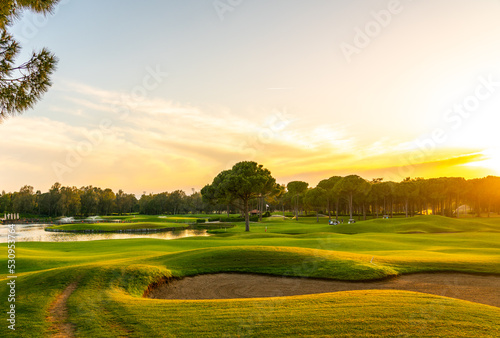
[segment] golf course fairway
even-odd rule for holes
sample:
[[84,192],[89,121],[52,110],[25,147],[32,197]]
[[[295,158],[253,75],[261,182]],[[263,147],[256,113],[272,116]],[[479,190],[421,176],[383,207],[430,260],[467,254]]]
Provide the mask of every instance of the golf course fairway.
[[[327,225],[327,218],[302,218],[298,221],[270,217],[259,223],[251,223],[249,234],[244,232],[244,224],[238,222],[234,228],[211,230],[211,237],[193,237],[174,240],[141,239],[108,240],[81,242],[16,242],[15,321],[16,335],[23,337],[45,337],[53,335],[81,337],[241,337],[245,336],[266,337],[302,336],[371,337],[494,337],[500,335],[500,307],[452,297],[455,284],[446,285],[447,292],[441,295],[395,289],[359,290],[284,296],[278,293],[256,298],[186,300],[182,299],[153,299],[146,297],[156,286],[188,277],[207,274],[281,276],[350,282],[393,280],[397,277],[436,273],[459,276],[465,275],[500,278],[500,218],[479,218],[453,219],[436,216],[421,216],[413,218],[379,219],[335,226]],[[1,276],[0,296],[4,301],[4,323],[0,328],[0,337],[10,333],[8,317],[9,280],[6,266]],[[1,244],[3,256],[7,258],[7,244]]]

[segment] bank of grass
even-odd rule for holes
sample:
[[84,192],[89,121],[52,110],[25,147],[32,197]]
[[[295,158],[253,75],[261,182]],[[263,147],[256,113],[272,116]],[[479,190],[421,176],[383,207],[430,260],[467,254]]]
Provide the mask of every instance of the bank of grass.
[[[334,225],[328,225],[328,217],[319,217],[319,222],[316,221],[316,217],[299,217],[299,222],[289,218],[275,217],[264,218],[262,223],[252,223],[252,232],[267,230],[269,233],[290,234],[321,233],[333,233],[355,235],[355,234],[370,233],[413,234],[429,234],[471,232],[475,232],[500,233],[500,218],[466,218],[460,219],[437,216],[419,216],[408,218],[400,217],[389,219],[372,219],[365,221],[358,221],[353,224],[349,224],[344,216],[344,224]],[[240,233],[240,229],[235,228],[231,232]]]
[[[232,229],[219,230],[211,237],[187,238],[170,241],[147,239],[137,239],[63,243],[18,243],[16,263],[17,279],[17,331],[21,336],[42,337],[52,333],[46,319],[49,307],[57,294],[73,281],[78,280],[78,288],[68,300],[70,321],[77,326],[76,336],[97,336],[220,336],[222,332],[232,336],[278,336],[301,335],[330,336],[494,336],[499,334],[500,308],[446,298],[409,292],[391,291],[362,291],[282,298],[199,301],[167,301],[140,298],[150,283],[165,277],[179,277],[205,273],[240,272],[350,280],[364,280],[388,277],[403,273],[438,271],[450,271],[500,274],[499,220],[456,220],[437,217],[422,217],[405,222],[398,219],[360,222],[354,235],[335,232],[338,228],[306,218],[295,221],[269,220],[251,224],[252,233],[245,233],[242,222]],[[0,299],[7,299],[6,275],[2,274],[0,286]],[[0,325],[0,336],[6,336],[8,328]],[[6,257],[6,244],[1,244],[2,251]],[[416,227],[426,231],[414,234]],[[455,230],[444,234],[442,228]]]
[[[58,224],[47,227],[48,230],[73,231],[99,231],[104,232],[108,231],[112,232],[117,231],[122,231],[144,229],[155,229],[178,228],[188,227],[191,224],[196,224],[198,219],[207,222],[215,218],[216,215],[205,216],[201,215],[161,215],[157,216],[145,215],[128,215],[126,216],[102,216],[98,223],[78,223]],[[121,221],[119,222],[111,222],[113,221]]]
[[145,229],[153,229],[157,230],[160,229],[183,228],[187,227],[189,225],[182,223],[158,222],[144,222],[122,223],[109,223],[104,222],[100,223],[77,223],[58,225],[50,226],[46,228],[50,230],[71,231],[100,231],[104,232],[109,231],[109,232],[120,231],[132,230]]
[[[225,217],[228,215],[224,213],[225,214],[190,214],[168,215],[146,215],[136,214],[117,216],[118,215],[106,216],[100,216],[100,218],[107,220],[111,220],[134,221],[147,221],[151,222],[158,221],[176,221],[174,220],[192,221],[198,219],[204,219],[209,220],[215,218]],[[231,217],[240,217],[240,214],[230,214]]]

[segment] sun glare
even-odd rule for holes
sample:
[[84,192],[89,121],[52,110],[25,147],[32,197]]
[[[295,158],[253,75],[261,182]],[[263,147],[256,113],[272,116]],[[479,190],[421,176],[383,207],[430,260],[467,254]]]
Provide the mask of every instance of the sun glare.
[[500,149],[489,149],[481,152],[485,158],[484,160],[472,162],[465,164],[466,166],[486,168],[486,169],[490,170],[492,175],[500,175]]

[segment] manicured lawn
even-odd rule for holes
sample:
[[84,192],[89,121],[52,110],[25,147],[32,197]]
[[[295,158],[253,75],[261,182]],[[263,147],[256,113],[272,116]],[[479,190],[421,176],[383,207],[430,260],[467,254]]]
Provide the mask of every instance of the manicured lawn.
[[156,222],[144,222],[122,223],[102,223],[78,223],[70,224],[58,225],[47,227],[48,229],[61,230],[73,230],[106,231],[113,231],[135,229],[151,229],[174,228],[183,228],[188,225],[184,223]]
[[118,220],[122,223],[112,222],[86,223],[77,223],[54,225],[47,228],[49,229],[67,231],[75,230],[80,231],[84,230],[95,231],[118,231],[144,229],[182,228],[186,227],[190,224],[196,224],[197,219],[202,219],[209,222],[212,219],[221,217],[222,216],[213,214],[209,215],[201,215],[179,215],[175,216],[169,215],[152,216],[148,215],[107,216],[99,217],[102,219],[111,221],[112,220]]
[[[245,233],[243,224],[238,222],[234,228],[212,230],[212,237],[193,237],[174,240],[138,239],[53,243],[26,242],[16,244],[17,333],[26,336],[43,338],[52,332],[46,319],[50,305],[61,291],[73,281],[78,280],[78,287],[68,300],[69,320],[76,325],[76,335],[81,337],[146,336],[271,336],[405,336],[414,337],[437,336],[471,337],[500,335],[500,308],[442,297],[403,291],[356,291],[294,297],[203,301],[175,301],[146,299],[141,297],[149,284],[165,276],[182,276],[221,272],[241,272],[351,280],[369,280],[413,272],[440,271],[475,272],[500,274],[500,219],[451,219],[435,216],[425,216],[408,219],[372,220],[351,225],[329,226],[325,217],[318,225],[315,218],[302,218],[297,221],[269,218],[261,223],[251,223],[251,233]],[[6,273],[2,273],[0,287],[0,299],[7,299]],[[2,324],[0,334],[6,337],[8,329]],[[6,258],[6,244],[1,244],[1,253]]]

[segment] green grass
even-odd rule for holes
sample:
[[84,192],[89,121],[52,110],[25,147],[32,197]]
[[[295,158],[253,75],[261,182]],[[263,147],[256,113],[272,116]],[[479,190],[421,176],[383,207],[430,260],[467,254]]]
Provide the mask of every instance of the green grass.
[[387,219],[375,219],[364,222],[360,222],[353,224],[342,224],[334,227],[334,231],[338,233],[365,233],[369,232],[382,233],[401,233],[405,234],[420,233],[442,233],[465,232],[500,232],[500,221],[491,219],[455,219],[438,216],[428,216],[424,217]]
[[[112,220],[117,219],[125,221],[146,221],[150,222],[159,221],[178,220],[193,221],[198,218],[203,219],[217,218],[221,217],[225,217],[228,215],[224,213],[225,214],[197,214],[175,215],[142,215],[138,214],[117,216],[99,216],[103,219],[107,219]],[[230,216],[235,217],[239,217],[239,214],[230,214]]]
[[78,223],[70,224],[58,225],[47,227],[49,229],[60,230],[64,231],[75,230],[82,231],[86,230],[93,231],[116,231],[123,230],[146,229],[153,229],[176,228],[184,228],[188,225],[184,223],[151,222],[145,222],[123,223],[106,223]]
[[77,223],[54,225],[46,228],[50,229],[65,231],[86,231],[84,230],[95,231],[109,232],[118,231],[144,229],[157,229],[172,228],[176,227],[181,228],[196,223],[196,219],[203,219],[209,221],[213,218],[221,217],[217,215],[179,215],[175,216],[169,215],[162,215],[158,216],[144,215],[112,216],[102,216],[101,218],[105,220],[119,220],[124,223],[107,222],[93,223]]
[[[244,224],[238,223],[234,228],[212,230],[212,237],[196,237],[173,240],[135,239],[82,242],[42,243],[33,242],[17,243],[16,269],[18,274],[17,285],[17,334],[29,337],[43,337],[52,333],[46,319],[49,306],[60,292],[74,280],[78,280],[78,288],[68,300],[70,321],[77,326],[76,335],[81,337],[212,336],[317,336],[405,336],[412,337],[441,336],[468,337],[499,335],[500,308],[447,298],[403,291],[359,291],[303,296],[274,298],[200,301],[175,301],[146,299],[141,297],[149,284],[163,277],[179,277],[207,273],[236,272],[351,280],[369,280],[413,272],[446,271],[500,274],[500,219],[451,219],[435,216],[407,219],[372,220],[351,225],[329,226],[326,219],[304,218],[294,221],[270,218],[261,223],[251,223],[251,233],[244,233]],[[0,299],[7,299],[6,275],[2,274],[0,286]],[[1,325],[0,336],[7,336],[7,325]],[[6,245],[2,243],[0,252],[6,257]]]

